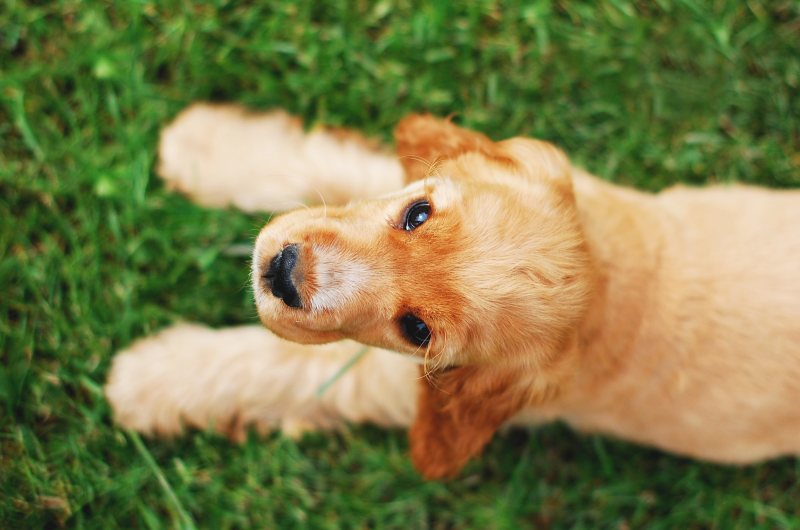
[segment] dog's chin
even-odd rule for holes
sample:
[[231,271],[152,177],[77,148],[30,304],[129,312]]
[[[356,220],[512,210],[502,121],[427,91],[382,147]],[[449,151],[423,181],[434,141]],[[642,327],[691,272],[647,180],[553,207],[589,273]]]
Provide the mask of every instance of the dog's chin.
[[341,323],[334,315],[324,315],[312,314],[306,308],[301,299],[298,307],[292,306],[280,298],[273,295],[267,287],[255,280],[255,302],[259,318],[265,327],[282,338],[299,343],[310,344],[316,344],[336,341],[345,338],[340,331]]
[[346,338],[340,331],[333,329],[322,329],[318,326],[310,327],[304,327],[304,318],[293,318],[288,315],[283,315],[279,317],[273,312],[259,308],[259,317],[263,325],[278,336],[289,341],[305,344],[319,344],[333,342]]

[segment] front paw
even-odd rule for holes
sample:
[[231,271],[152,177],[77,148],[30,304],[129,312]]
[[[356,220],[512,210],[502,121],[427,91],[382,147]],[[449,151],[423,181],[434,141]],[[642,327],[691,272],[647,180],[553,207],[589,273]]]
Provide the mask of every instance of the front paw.
[[183,429],[180,407],[180,402],[175,396],[174,378],[170,372],[179,367],[171,366],[168,333],[161,334],[136,341],[130,348],[116,355],[113,360],[105,390],[106,397],[113,410],[114,421],[123,428],[135,430],[144,434],[170,437],[180,434]]

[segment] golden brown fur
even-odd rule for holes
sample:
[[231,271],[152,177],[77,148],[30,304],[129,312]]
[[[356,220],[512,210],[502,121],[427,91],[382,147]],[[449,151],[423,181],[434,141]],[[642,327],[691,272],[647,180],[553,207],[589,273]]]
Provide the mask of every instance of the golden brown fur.
[[[544,142],[520,138],[499,142],[426,115],[403,119],[396,131],[397,154],[410,186],[401,191],[373,200],[298,210],[278,217],[261,231],[254,251],[253,280],[259,314],[265,326],[285,339],[310,344],[350,338],[375,347],[369,355],[384,356],[403,368],[379,374],[357,364],[349,378],[362,382],[371,402],[355,400],[371,411],[362,418],[371,421],[406,402],[391,424],[409,424],[413,463],[429,478],[451,476],[483,448],[500,425],[561,419],[582,430],[603,432],[685,455],[716,461],[743,463],[800,452],[800,237],[800,191],[779,192],[747,187],[677,188],[653,195],[610,185],[572,166],[560,150]],[[263,276],[273,256],[292,243],[301,250],[293,274],[304,307],[292,308],[271,294]],[[135,399],[114,397],[133,385],[141,392],[155,382],[155,376],[134,382],[117,363],[107,392],[122,422],[127,423],[119,410],[136,410]],[[432,331],[430,344],[422,349],[402,336],[397,320],[409,311],[422,318]],[[409,203],[422,198],[431,201],[429,220],[411,233],[397,226]],[[405,358],[382,353],[378,348],[404,353],[424,361],[416,383]],[[271,412],[303,401],[299,392],[270,401]],[[141,430],[155,430],[149,413],[133,412]],[[320,363],[314,346],[307,346],[309,373]],[[341,400],[324,406],[340,415],[351,405]],[[121,357],[137,367],[148,363],[127,353]],[[381,397],[380,387],[392,381],[397,390]],[[364,145],[365,156],[380,156]],[[416,407],[407,403],[417,393]]]

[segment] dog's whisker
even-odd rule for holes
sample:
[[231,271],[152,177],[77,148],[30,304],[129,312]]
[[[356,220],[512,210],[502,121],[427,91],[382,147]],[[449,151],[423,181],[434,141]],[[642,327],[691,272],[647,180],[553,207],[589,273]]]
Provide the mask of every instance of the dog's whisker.
[[[428,177],[432,176],[436,176],[437,167],[442,162],[442,158],[438,157],[432,161],[422,157],[415,155],[408,154],[397,158],[401,160],[404,159],[408,159],[412,160],[417,161],[427,166],[426,169],[425,174],[423,178],[427,180]],[[428,187],[427,182],[426,184],[424,184],[427,193]]]
[[427,159],[420,156],[411,154],[407,154],[407,155],[398,156],[399,161],[400,160],[407,159],[417,161],[429,165],[430,163]]
[[313,190],[318,196],[322,204],[323,208],[323,219],[327,219],[327,204],[325,198],[323,194],[319,189],[315,187]]
[[439,168],[443,162],[443,158],[437,158],[431,163],[429,165],[426,175],[426,179],[429,177],[437,177],[441,176],[439,173]]
[[294,207],[299,209],[308,210],[313,207],[308,204],[296,199],[287,199],[279,202],[282,210],[290,210]]

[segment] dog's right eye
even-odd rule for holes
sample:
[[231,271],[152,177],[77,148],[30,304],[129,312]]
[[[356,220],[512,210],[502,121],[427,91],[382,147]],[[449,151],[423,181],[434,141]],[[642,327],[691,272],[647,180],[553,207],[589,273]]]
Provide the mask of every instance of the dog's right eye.
[[424,223],[428,218],[431,212],[431,208],[429,202],[425,200],[421,200],[416,202],[409,206],[405,214],[403,225],[404,230],[411,231]]
[[431,333],[427,325],[420,319],[411,313],[408,313],[400,318],[400,327],[407,340],[417,346],[425,346],[429,344],[431,336]]

